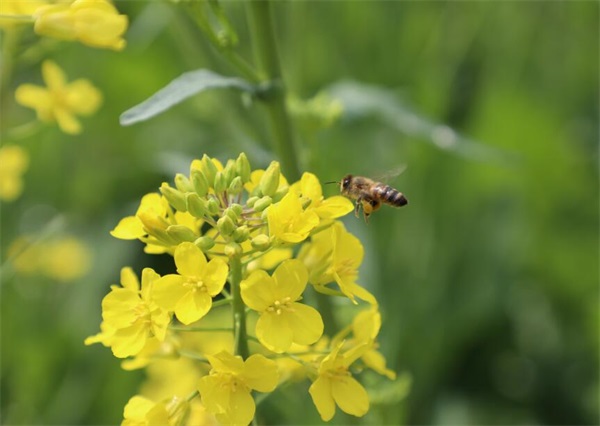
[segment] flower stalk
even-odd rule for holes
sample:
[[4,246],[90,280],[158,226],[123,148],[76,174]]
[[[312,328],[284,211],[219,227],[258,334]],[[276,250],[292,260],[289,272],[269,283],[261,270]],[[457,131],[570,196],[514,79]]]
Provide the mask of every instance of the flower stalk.
[[246,328],[246,316],[245,305],[242,299],[240,286],[242,279],[242,267],[241,256],[232,256],[230,259],[230,276],[231,292],[233,300],[233,313],[234,335],[234,355],[240,355],[243,359],[247,359],[249,355],[248,338]]

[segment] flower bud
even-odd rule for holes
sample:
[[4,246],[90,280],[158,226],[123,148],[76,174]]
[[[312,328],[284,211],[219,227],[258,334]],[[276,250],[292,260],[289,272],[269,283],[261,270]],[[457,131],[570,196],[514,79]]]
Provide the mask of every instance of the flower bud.
[[194,190],[192,185],[188,178],[184,175],[180,173],[177,173],[174,180],[175,181],[175,185],[178,190],[184,193],[191,192]]
[[260,181],[259,186],[262,195],[272,196],[276,191],[279,185],[280,175],[280,166],[278,162],[272,161],[268,168],[267,168]]
[[217,222],[217,228],[221,234],[221,235],[225,236],[229,236],[230,235],[235,231],[236,227],[235,222],[228,216],[222,216]]
[[211,249],[215,244],[215,242],[213,238],[207,236],[203,236],[199,238],[197,238],[194,242],[194,244],[204,252],[205,252]]
[[249,234],[250,234],[248,226],[244,225],[241,226],[235,229],[232,235],[233,240],[238,243],[241,243],[245,241],[249,238]]
[[235,161],[233,160],[228,160],[228,161],[222,173],[225,175],[227,184],[229,185],[233,180],[236,176]]
[[168,235],[166,231],[170,224],[163,218],[150,211],[142,211],[135,216],[142,222],[144,230],[150,235],[156,238],[158,241],[167,246],[172,245],[177,245],[178,241]]
[[223,216],[227,216],[236,224],[239,219],[239,217],[235,210],[234,210],[229,207],[223,212]]
[[251,174],[251,166],[246,156],[243,152],[237,157],[235,165],[236,171],[238,175],[241,179],[243,183],[249,182]]
[[170,187],[167,183],[163,183],[159,189],[161,193],[167,200],[177,211],[186,212],[187,210],[185,195],[181,192],[174,188]]
[[168,235],[179,242],[191,242],[196,241],[197,237],[191,229],[184,225],[170,225],[166,231]]
[[214,189],[215,193],[219,194],[224,192],[227,188],[227,180],[225,175],[221,172],[217,172],[215,176],[214,183]]
[[256,196],[253,196],[247,199],[246,205],[251,208],[254,206],[254,205],[260,198]]
[[216,166],[213,162],[212,159],[205,154],[202,159],[201,162],[201,170],[205,176],[208,182],[214,182],[216,174],[218,170]]
[[186,203],[188,212],[193,216],[197,218],[202,218],[208,213],[207,208],[207,201],[199,196],[196,192],[193,192],[186,194]]
[[227,190],[230,195],[237,195],[242,192],[243,188],[243,184],[242,179],[240,176],[236,176],[231,182]]
[[271,240],[269,236],[265,234],[260,234],[252,239],[251,242],[252,247],[260,251],[264,251],[271,247]]
[[268,196],[264,196],[254,203],[254,207],[253,205],[254,210],[258,211],[259,212],[264,211],[268,206],[272,204],[272,198]]
[[216,199],[211,197],[206,204],[208,212],[210,216],[215,216],[219,214],[219,204]]
[[233,242],[229,242],[231,243],[226,244],[224,248],[224,252],[228,257],[239,256],[243,253],[242,247],[237,243]]
[[206,177],[202,171],[198,169],[191,169],[191,182],[194,189],[199,196],[203,197],[208,193],[209,185]]
[[238,218],[242,215],[243,211],[243,206],[239,204],[235,203],[232,203],[229,207],[237,216]]

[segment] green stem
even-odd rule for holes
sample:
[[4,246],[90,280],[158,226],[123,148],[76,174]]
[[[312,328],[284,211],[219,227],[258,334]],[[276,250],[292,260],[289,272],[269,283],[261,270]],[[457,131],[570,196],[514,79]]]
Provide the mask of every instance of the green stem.
[[246,328],[246,319],[245,306],[241,297],[241,290],[240,286],[242,278],[242,264],[240,256],[232,256],[230,259],[230,276],[231,292],[233,300],[233,313],[234,335],[234,354],[242,356],[243,360],[249,356],[248,339]]
[[271,88],[263,99],[266,107],[271,132],[275,148],[285,175],[292,181],[296,181],[301,177],[291,123],[285,104],[285,91],[279,61],[279,57],[276,46],[270,4],[269,0],[247,0],[249,23],[253,40],[257,68],[264,81]]

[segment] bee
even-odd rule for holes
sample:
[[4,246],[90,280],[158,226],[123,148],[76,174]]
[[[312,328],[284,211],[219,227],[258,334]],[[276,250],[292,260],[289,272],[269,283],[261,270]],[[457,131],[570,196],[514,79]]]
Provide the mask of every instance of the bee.
[[402,193],[388,185],[365,177],[348,174],[339,182],[327,182],[330,183],[336,183],[340,185],[340,191],[342,195],[355,200],[355,214],[358,218],[359,210],[362,208],[364,219],[367,224],[369,216],[380,208],[382,204],[386,204],[396,207],[401,207],[407,205],[408,201]]

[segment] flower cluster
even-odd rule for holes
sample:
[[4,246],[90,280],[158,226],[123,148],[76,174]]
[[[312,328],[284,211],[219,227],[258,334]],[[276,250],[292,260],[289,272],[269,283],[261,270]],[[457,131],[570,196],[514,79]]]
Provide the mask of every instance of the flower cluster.
[[[270,393],[286,381],[304,379],[312,380],[309,392],[322,419],[327,421],[334,417],[336,406],[350,415],[363,416],[369,410],[369,398],[365,389],[353,376],[353,372],[367,368],[393,379],[396,374],[387,368],[376,342],[381,322],[376,298],[358,283],[358,270],[363,257],[363,246],[337,219],[353,210],[353,204],[343,196],[324,197],[318,177],[306,172],[298,182],[290,184],[281,173],[279,163],[273,162],[264,170],[252,170],[244,153],[224,164],[207,156],[191,163],[189,175],[176,174],[173,185],[163,182],[159,192],[145,195],[134,215],[122,219],[111,233],[119,239],[138,239],[143,242],[147,253],[167,253],[173,256],[176,273],[161,276],[148,267],[142,271],[141,285],[131,268],[122,269],[121,286],[113,286],[103,301],[101,332],[87,339],[88,344],[98,342],[111,348],[115,357],[126,358],[124,368],[151,368],[165,362],[184,365],[194,385],[187,381],[155,396],[146,392],[133,397],[125,408],[123,424],[179,423],[200,414],[222,424],[247,425],[253,420],[256,408],[252,392]],[[353,321],[334,336],[324,336],[324,323],[320,312],[310,302],[323,295],[347,298],[353,305],[363,304]],[[165,374],[160,383],[180,381],[181,374]],[[197,364],[190,368],[190,359]]]

